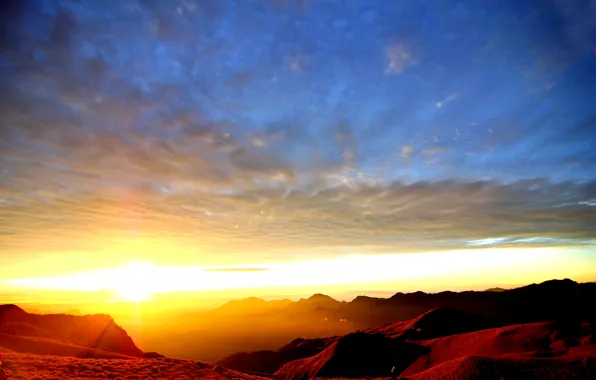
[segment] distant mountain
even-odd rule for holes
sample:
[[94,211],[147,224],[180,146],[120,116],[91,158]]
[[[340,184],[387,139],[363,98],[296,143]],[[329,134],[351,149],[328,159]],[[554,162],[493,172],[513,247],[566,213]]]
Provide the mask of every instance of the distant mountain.
[[316,293],[307,299],[301,299],[296,303],[299,305],[307,305],[310,307],[318,307],[335,308],[341,306],[342,302],[338,301],[331,297],[320,293]]
[[289,312],[304,311],[313,311],[317,309],[323,309],[334,310],[341,306],[346,304],[346,302],[341,302],[336,300],[329,296],[323,294],[317,293],[306,299],[301,299],[295,302],[287,299],[277,300],[271,300],[267,301],[256,297],[251,297],[239,300],[230,301],[212,311],[212,313],[219,314],[233,312],[243,314],[248,314],[277,311],[285,311]]
[[[318,294],[308,299],[291,303],[275,312],[278,318],[283,319],[292,316],[299,319],[310,318],[313,322],[325,317],[327,321],[346,321],[343,325],[349,326],[351,331],[362,330],[371,333],[380,333],[395,339],[395,331],[407,330],[410,338],[415,336],[415,328],[405,326],[414,323],[427,324],[415,339],[422,339],[515,324],[548,321],[559,321],[576,322],[596,320],[596,306],[592,300],[596,298],[596,283],[579,283],[567,279],[554,280],[499,292],[479,292],[475,291],[453,292],[448,291],[432,294],[422,292],[408,293],[397,293],[389,298],[382,298],[359,296],[350,302],[339,302],[330,297]],[[281,355],[280,350],[269,349],[266,353],[260,352],[257,357],[247,352],[227,357],[220,362],[229,368],[242,370],[250,366],[250,370],[270,373],[272,368],[292,358],[304,357],[305,352],[292,348],[296,344],[289,343],[286,348],[285,355]],[[346,333],[337,332],[343,324],[331,325],[332,335],[342,335]],[[439,325],[453,330],[433,332],[433,328]],[[445,324],[437,324],[433,319],[449,322]],[[315,351],[323,346],[318,344],[312,344],[317,347]],[[326,342],[333,342],[334,338],[327,338]],[[268,314],[269,319],[275,316]]]
[[277,310],[293,304],[293,301],[287,299],[266,301],[260,298],[253,297],[243,299],[230,301],[219,307],[209,312],[211,314],[224,314],[228,313],[245,314],[268,312]]
[[485,290],[485,292],[501,292],[506,291],[506,289],[498,287],[493,287],[495,288],[490,288]]
[[301,299],[295,302],[289,300],[277,301],[266,301],[256,298],[234,301],[224,305],[219,310],[231,310],[233,306],[245,305],[242,309],[254,313],[274,311],[280,315],[293,315],[297,312],[301,313],[301,317],[325,318],[329,320],[346,320],[356,330],[394,321],[410,319],[434,308],[441,307],[453,308],[484,316],[501,325],[528,321],[551,320],[570,317],[596,317],[596,309],[586,301],[596,295],[596,283],[578,283],[568,279],[548,281],[508,290],[497,288],[487,291],[476,291],[428,293],[419,291],[412,293],[397,293],[389,298],[382,298],[359,296],[350,302],[338,301],[326,295],[316,294],[307,299]]
[[102,357],[106,358],[123,357],[142,357],[144,354],[122,328],[118,326],[110,316],[101,314],[95,315],[76,316],[65,314],[29,314],[18,306],[10,305],[0,305],[0,346],[18,352],[85,357]]

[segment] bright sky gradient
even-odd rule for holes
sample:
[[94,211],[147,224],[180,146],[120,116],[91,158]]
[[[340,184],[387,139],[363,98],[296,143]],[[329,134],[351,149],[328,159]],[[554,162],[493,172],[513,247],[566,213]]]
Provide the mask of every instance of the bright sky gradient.
[[147,294],[130,284],[114,285],[117,277],[163,279],[153,291],[214,289],[336,286],[398,290],[407,285],[435,289],[437,284],[472,288],[501,283],[521,284],[556,277],[596,281],[596,5],[593,1],[509,0],[502,1],[284,0],[58,1],[28,0],[2,3],[0,55],[0,292],[33,287],[48,289],[111,289],[129,299],[144,299]]

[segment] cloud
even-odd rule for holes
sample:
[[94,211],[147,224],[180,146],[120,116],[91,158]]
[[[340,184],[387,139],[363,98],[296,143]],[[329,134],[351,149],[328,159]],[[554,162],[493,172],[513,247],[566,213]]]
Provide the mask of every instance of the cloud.
[[436,146],[434,146],[432,147],[426,148],[422,150],[421,150],[420,154],[421,154],[424,156],[434,156],[444,151],[444,148]]
[[416,63],[412,55],[406,48],[403,44],[395,41],[389,44],[385,51],[385,53],[387,60],[387,65],[385,70],[385,74],[398,74],[403,72],[407,67]]
[[[366,252],[413,251],[496,244],[506,237],[514,237],[506,243],[530,246],[583,244],[594,236],[591,227],[596,223],[593,207],[582,203],[596,196],[596,183],[552,183],[543,179],[531,179],[505,184],[492,181],[461,182],[457,181],[403,183],[338,185],[313,191],[282,184],[278,188],[258,187],[218,195],[207,190],[193,190],[185,187],[162,189],[152,186],[126,190],[120,195],[91,191],[85,195],[54,192],[28,197],[21,194],[16,202],[1,204],[3,231],[10,233],[2,238],[2,251],[27,248],[72,249],[78,236],[93,235],[101,241],[105,237],[114,242],[125,241],[131,232],[172,246],[219,247],[230,254],[251,253],[253,259],[271,254],[290,255],[294,252],[309,251],[312,255],[329,254],[340,247],[359,248]],[[111,229],[96,230],[96,226],[111,226]],[[87,241],[81,244],[92,250],[91,242]],[[201,236],[194,235],[198,228]]]
[[291,168],[283,162],[281,158],[276,159],[269,156],[263,155],[240,148],[230,153],[230,159],[233,166],[243,173],[252,173],[256,175],[261,174],[280,175],[291,178],[293,175]]
[[404,146],[401,149],[401,157],[404,159],[409,159],[411,156],[413,152],[413,148],[412,145],[409,144]]
[[218,267],[216,268],[202,268],[202,270],[210,272],[257,272],[266,271],[270,269],[268,268],[252,267]]
[[544,237],[501,237],[499,238],[490,238],[468,241],[466,245],[473,247],[484,247],[507,246],[521,246],[528,245],[526,246],[545,245],[545,246],[552,245],[557,245],[562,246],[568,244],[588,245],[595,244],[594,239],[582,239],[580,240],[568,238]]
[[457,93],[453,93],[449,95],[449,96],[442,100],[436,103],[436,107],[438,108],[442,108],[443,107],[450,102],[456,99],[457,99],[458,95]]
[[[579,101],[556,108],[564,99],[590,97],[590,79],[567,83],[559,77],[543,103],[528,97],[522,84],[501,73],[519,72],[518,61],[492,53],[507,50],[529,62],[535,49],[506,38],[526,26],[516,11],[498,13],[516,28],[477,28],[483,45],[465,37],[453,40],[444,33],[413,26],[407,35],[384,46],[391,29],[397,16],[404,18],[416,10],[405,6],[402,14],[385,4],[362,13],[339,30],[332,29],[335,12],[256,11],[240,1],[237,12],[260,21],[231,27],[225,19],[226,6],[154,9],[134,1],[130,7],[100,7],[83,11],[73,5],[53,14],[16,7],[9,21],[10,38],[0,41],[6,50],[0,70],[0,259],[25,251],[31,259],[49,252],[146,252],[166,248],[218,261],[217,251],[248,259],[332,255],[349,248],[371,253],[481,246],[492,239],[504,239],[503,244],[530,245],[582,244],[593,235],[595,187],[593,180],[593,111],[581,110]],[[582,46],[591,24],[585,18],[577,31],[566,22],[565,31],[574,47]],[[540,44],[536,49],[564,46],[559,39]],[[374,15],[375,26],[351,30]],[[195,15],[206,20],[198,33]],[[104,16],[131,24],[105,23]],[[413,67],[422,50],[425,64]],[[477,19],[472,10],[456,14]],[[401,74],[386,78],[378,65],[386,65],[385,74]],[[301,70],[298,74],[287,69],[296,63]],[[444,28],[460,28],[457,19]],[[39,27],[31,34],[25,24]],[[307,20],[308,34],[300,27]]]

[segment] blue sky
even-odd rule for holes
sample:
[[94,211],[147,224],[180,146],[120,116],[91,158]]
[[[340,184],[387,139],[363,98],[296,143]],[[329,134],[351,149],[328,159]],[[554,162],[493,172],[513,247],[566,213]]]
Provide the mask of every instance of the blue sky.
[[596,4],[592,1],[480,1],[298,0],[49,1],[31,0],[3,5],[0,65],[0,257],[15,261],[49,254],[68,259],[134,246],[134,259],[143,258],[148,243],[130,244],[131,239],[144,239],[177,252],[160,259],[215,263],[231,256],[235,262],[256,262],[277,257],[411,251],[509,245],[524,246],[593,245],[596,234],[596,106]]

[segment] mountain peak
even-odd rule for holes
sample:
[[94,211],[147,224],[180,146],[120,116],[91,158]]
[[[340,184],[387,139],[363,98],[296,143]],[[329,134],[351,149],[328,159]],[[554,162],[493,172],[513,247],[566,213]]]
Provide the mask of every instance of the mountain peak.
[[213,310],[215,311],[223,312],[244,311],[254,311],[254,310],[268,305],[268,301],[262,299],[257,297],[242,298],[244,299],[233,300],[229,301]]
[[23,309],[18,306],[14,304],[3,304],[1,305],[0,306],[0,310],[19,310],[23,312],[25,312]]
[[353,302],[363,302],[376,301],[381,299],[383,298],[374,297],[363,295],[358,295],[360,296],[356,296],[352,301]]
[[489,288],[483,291],[488,292],[502,292],[506,290],[506,289],[498,287],[492,287],[494,288]]
[[566,279],[558,279],[548,280],[541,283],[540,285],[560,285],[573,286],[578,285],[578,283],[568,278],[564,278]]
[[14,315],[18,315],[27,314],[27,312],[18,306],[14,304],[2,304],[4,305],[0,305],[0,317],[6,316],[9,314]]
[[241,301],[249,303],[253,303],[258,304],[266,303],[267,301],[261,298],[252,296],[252,297],[245,298],[241,300]]
[[309,297],[308,300],[315,301],[336,301],[335,299],[327,295],[320,293],[316,293]]
[[560,292],[564,292],[575,289],[582,285],[570,279],[566,278],[567,279],[558,279],[548,280],[537,284],[535,283],[522,287],[511,290],[517,292],[532,291],[539,291]]

